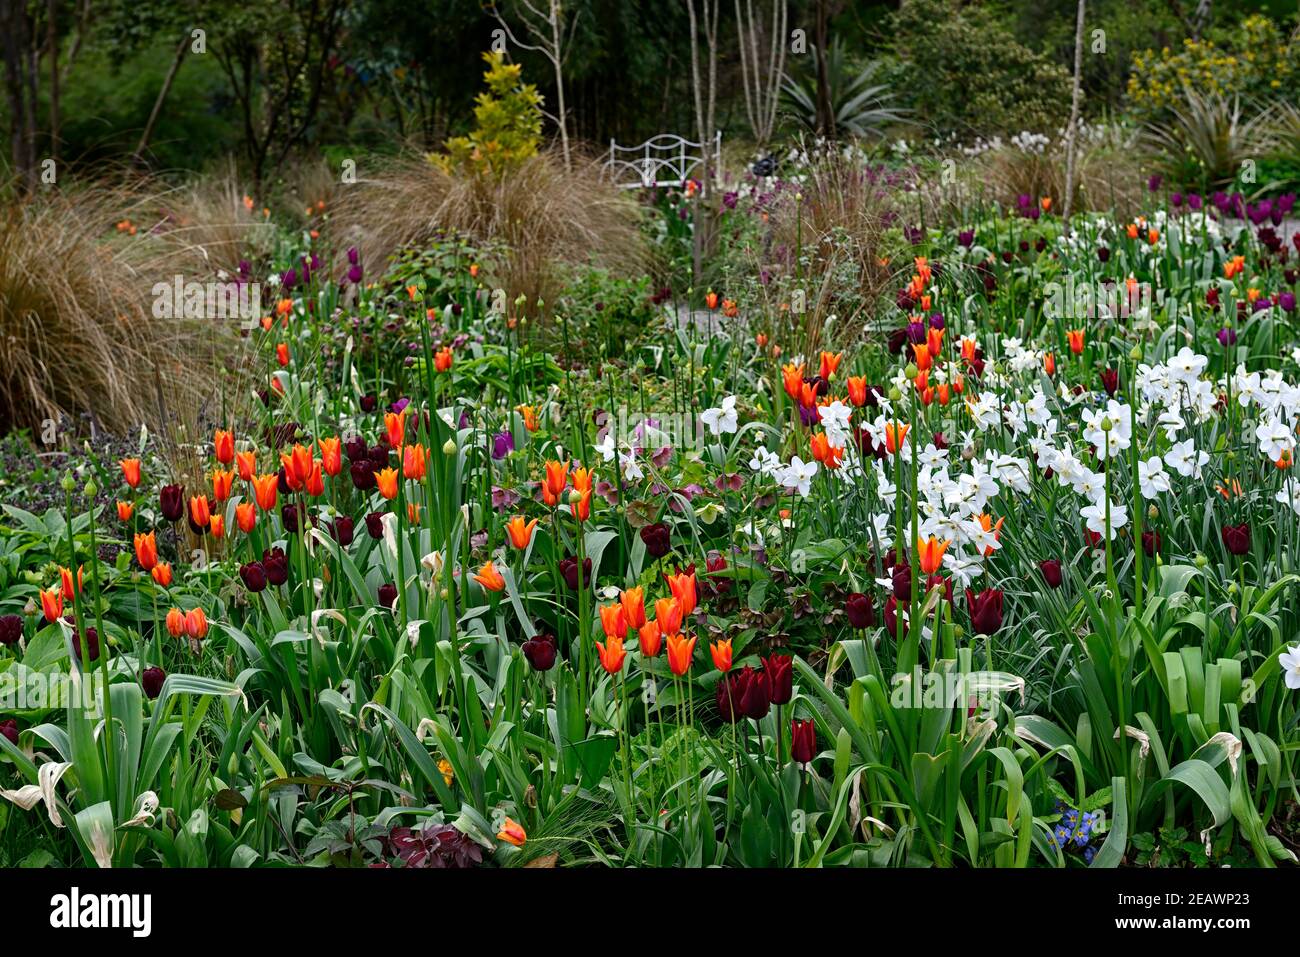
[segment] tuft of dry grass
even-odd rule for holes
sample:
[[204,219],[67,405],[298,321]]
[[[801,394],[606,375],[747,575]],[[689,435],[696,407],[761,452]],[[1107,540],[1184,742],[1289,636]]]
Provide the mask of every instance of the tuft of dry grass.
[[405,247],[426,243],[441,233],[460,235],[477,244],[500,246],[506,253],[495,277],[511,300],[521,294],[553,303],[563,285],[565,265],[584,263],[630,275],[644,270],[649,256],[638,225],[641,214],[634,199],[603,180],[599,159],[579,157],[572,172],[566,173],[561,158],[551,151],[527,159],[503,177],[443,171],[422,155],[405,155],[385,162],[371,174],[359,169],[357,183],[341,191],[328,226],[336,249],[356,245],[367,263],[383,263]]
[[199,415],[221,379],[216,372],[238,346],[238,321],[154,317],[154,286],[175,280],[207,282],[236,266],[250,233],[251,217],[230,182],[220,179],[191,187],[159,188],[146,181],[88,185],[0,202],[0,432],[26,427],[39,439],[49,424],[89,417],[92,427],[121,433],[144,423],[165,434]]

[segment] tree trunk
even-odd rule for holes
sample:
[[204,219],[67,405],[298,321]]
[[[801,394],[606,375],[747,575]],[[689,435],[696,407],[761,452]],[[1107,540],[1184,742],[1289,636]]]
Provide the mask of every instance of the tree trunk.
[[171,64],[156,98],[138,144],[131,158],[132,165],[140,165],[162,108],[184,59],[186,49],[190,41],[190,35],[188,31],[182,35]]
[[817,72],[817,90],[816,113],[817,129],[822,136],[829,140],[836,139],[836,127],[833,104],[831,100],[827,60],[828,0],[817,0],[815,31],[815,40]]
[[1078,0],[1071,113],[1067,131],[1066,156],[1066,183],[1062,214],[1066,220],[1070,217],[1073,203],[1076,141],[1081,99],[1081,68],[1084,37],[1085,5],[1086,0]]
[[549,14],[554,56],[553,61],[557,94],[558,113],[557,117],[566,172],[571,171],[571,160],[567,126],[565,96],[562,65],[563,61],[559,0],[550,0]]
[[49,125],[50,155],[57,165],[59,157],[61,119],[59,93],[60,89],[59,44],[57,32],[57,0],[48,0],[47,13],[48,20],[47,47],[50,59],[50,92]]
[[6,92],[9,106],[11,158],[15,172],[24,188],[30,190],[34,184],[34,171],[28,164],[29,155],[26,134],[28,128],[23,90],[23,54],[26,32],[26,13],[22,0],[0,0],[0,34],[4,58]]

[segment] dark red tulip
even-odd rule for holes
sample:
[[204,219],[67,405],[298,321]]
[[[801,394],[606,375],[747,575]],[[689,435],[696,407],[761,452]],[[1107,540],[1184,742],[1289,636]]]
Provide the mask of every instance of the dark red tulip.
[[869,595],[861,593],[851,593],[845,601],[845,613],[852,628],[859,629],[866,629],[875,625],[875,614],[872,600]]
[[370,458],[361,458],[349,462],[349,473],[354,487],[360,491],[369,491],[375,487],[374,464]]
[[360,407],[363,412],[368,413],[373,412],[377,407],[377,399],[373,394],[368,394],[361,397],[360,402]]
[[[898,601],[891,593],[886,602],[883,611],[883,618],[886,630],[889,635],[893,636],[897,635],[898,627],[898,619],[897,615]],[[903,627],[905,636],[907,632],[907,622],[904,620]]]
[[23,620],[19,615],[12,614],[0,616],[0,644],[10,646],[18,642],[23,634]]
[[383,517],[384,513],[378,512],[371,512],[364,517],[368,535],[373,539],[377,540],[383,538]]
[[286,532],[291,532],[296,533],[301,531],[301,526],[302,516],[297,506],[292,504],[286,504],[282,506],[281,513],[282,525]]
[[165,519],[172,522],[178,521],[185,512],[184,497],[184,487],[178,484],[164,485],[160,490],[160,510]]
[[1249,553],[1251,545],[1250,528],[1249,523],[1242,523],[1238,525],[1225,525],[1222,529],[1222,540],[1229,553],[1240,556]]
[[263,552],[262,561],[268,582],[274,586],[282,586],[288,579],[288,560],[283,550],[278,546]]
[[156,665],[147,668],[142,672],[141,679],[142,687],[147,697],[152,700],[159,696],[166,677],[164,670]]
[[641,539],[645,545],[647,554],[656,559],[664,557],[671,550],[670,529],[665,523],[655,523],[644,527],[640,531]]
[[1062,566],[1060,560],[1054,559],[1048,559],[1039,561],[1039,568],[1048,586],[1053,589],[1057,589],[1061,587],[1062,581]]
[[967,601],[973,629],[977,635],[992,635],[1001,627],[1003,616],[1003,594],[1001,590],[988,588],[977,595],[970,589],[966,590]]
[[543,672],[549,670],[554,666],[557,655],[557,644],[554,636],[546,633],[539,633],[523,643],[521,650],[529,663],[534,670]]
[[16,719],[9,719],[0,723],[0,734],[2,734],[16,747],[19,743],[19,732]]
[[332,523],[332,535],[340,546],[347,547],[354,541],[354,520],[348,516],[336,516]]
[[[84,631],[88,660],[93,662],[98,659],[100,652],[100,645],[97,632],[94,627],[86,627]],[[82,659],[82,633],[74,630],[72,639],[75,658],[79,663]]]
[[733,671],[728,673],[716,684],[716,702],[719,713],[723,720],[734,723],[744,716],[740,704],[744,685],[749,681],[745,672],[752,674],[752,669],[747,668],[742,671]]
[[912,571],[909,563],[899,561],[894,566],[891,573],[891,577],[894,597],[903,602],[910,602],[912,593]]
[[1158,532],[1148,530],[1144,530],[1142,534],[1142,543],[1144,551],[1148,557],[1152,557],[1157,553],[1161,551],[1162,545],[1162,538]]
[[785,705],[792,699],[792,657],[784,654],[775,653],[762,660],[767,679],[771,704],[776,705]]
[[801,764],[808,764],[816,754],[816,739],[814,722],[810,719],[805,720],[793,720],[791,726],[791,759]]
[[944,599],[951,603],[953,599],[953,590],[954,588],[952,579],[939,574],[935,574],[928,577],[926,583],[926,587],[927,593],[937,588],[942,590]]
[[392,583],[382,583],[378,589],[378,600],[380,605],[387,609],[391,609],[398,596],[397,586]]
[[359,436],[354,436],[344,443],[344,450],[349,462],[362,461],[368,459],[368,454],[369,450],[367,444],[363,438]]
[[577,560],[572,557],[567,557],[559,562],[558,569],[568,588],[576,591],[584,584],[590,586],[592,567],[591,561],[588,557],[582,561],[581,582],[579,576],[579,569]]
[[1114,396],[1118,388],[1119,383],[1117,370],[1107,368],[1101,371],[1100,376],[1103,387],[1109,396]]
[[744,670],[750,672],[748,680],[744,683],[739,704],[741,712],[747,717],[756,720],[760,720],[767,715],[771,703],[769,682],[766,674],[761,671],[754,671],[747,666]]
[[268,577],[265,567],[259,562],[254,561],[240,566],[239,574],[246,588],[251,592],[256,593],[264,590],[268,582]]

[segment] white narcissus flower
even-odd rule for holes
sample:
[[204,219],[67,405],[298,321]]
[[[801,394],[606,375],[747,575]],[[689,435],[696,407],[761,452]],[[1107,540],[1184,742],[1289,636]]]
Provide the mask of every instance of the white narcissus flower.
[[1153,456],[1145,460],[1140,460],[1138,464],[1138,476],[1141,493],[1144,498],[1155,499],[1160,493],[1172,491],[1170,482],[1162,461],[1158,456]]
[[1270,461],[1275,462],[1282,458],[1283,454],[1295,448],[1295,438],[1289,427],[1283,422],[1274,419],[1261,423],[1256,429],[1256,435],[1261,451]]
[[749,463],[751,470],[768,476],[775,477],[783,470],[779,457],[760,445],[755,451]]
[[1300,689],[1300,645],[1289,647],[1279,655],[1279,663],[1283,670],[1284,682],[1286,687],[1293,690]]
[[784,487],[795,490],[803,497],[807,497],[810,492],[810,483],[817,473],[819,467],[816,462],[803,462],[798,456],[794,456],[781,477],[781,483]]
[[593,450],[601,455],[604,462],[609,462],[613,460],[616,449],[615,442],[612,429],[605,433],[606,434],[602,442],[593,446]]
[[1208,453],[1196,451],[1193,439],[1187,439],[1174,445],[1164,456],[1164,461],[1169,467],[1183,476],[1199,478],[1203,467],[1209,460]]
[[[1081,515],[1086,521],[1087,529],[1099,535],[1106,536],[1107,514],[1107,506],[1104,499],[1093,503],[1081,509]],[[1115,531],[1127,524],[1128,515],[1124,506],[1117,503],[1111,503],[1109,513],[1109,523],[1112,536]]]
[[736,398],[734,395],[724,398],[721,407],[708,409],[701,413],[701,421],[708,426],[713,435],[717,436],[727,433],[735,433],[738,428],[738,417],[735,410]]

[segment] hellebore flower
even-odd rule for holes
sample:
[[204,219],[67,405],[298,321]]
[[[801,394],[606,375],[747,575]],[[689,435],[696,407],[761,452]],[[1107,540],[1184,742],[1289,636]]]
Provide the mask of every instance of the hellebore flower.
[[1250,523],[1242,523],[1238,525],[1224,525],[1221,534],[1224,545],[1230,553],[1239,556],[1249,553],[1251,546]]
[[814,757],[816,750],[816,739],[814,721],[808,718],[807,720],[793,720],[791,726],[791,759],[801,764],[808,764]]
[[870,596],[862,593],[852,593],[845,600],[845,613],[852,628],[859,629],[871,628],[875,623],[875,614],[872,600]]
[[647,554],[652,558],[659,559],[667,555],[671,548],[669,527],[663,523],[655,523],[644,527],[640,531],[641,539],[645,545]]
[[1001,627],[1003,616],[1003,594],[1001,590],[988,588],[977,595],[970,589],[966,590],[968,608],[975,633],[986,636],[994,634]]
[[536,671],[548,671],[554,666],[557,655],[557,644],[554,636],[546,633],[539,633],[523,643],[521,650],[532,668]]
[[162,668],[157,666],[147,667],[142,673],[141,680],[142,687],[147,697],[151,700],[157,699],[161,691],[165,680],[166,674]]

